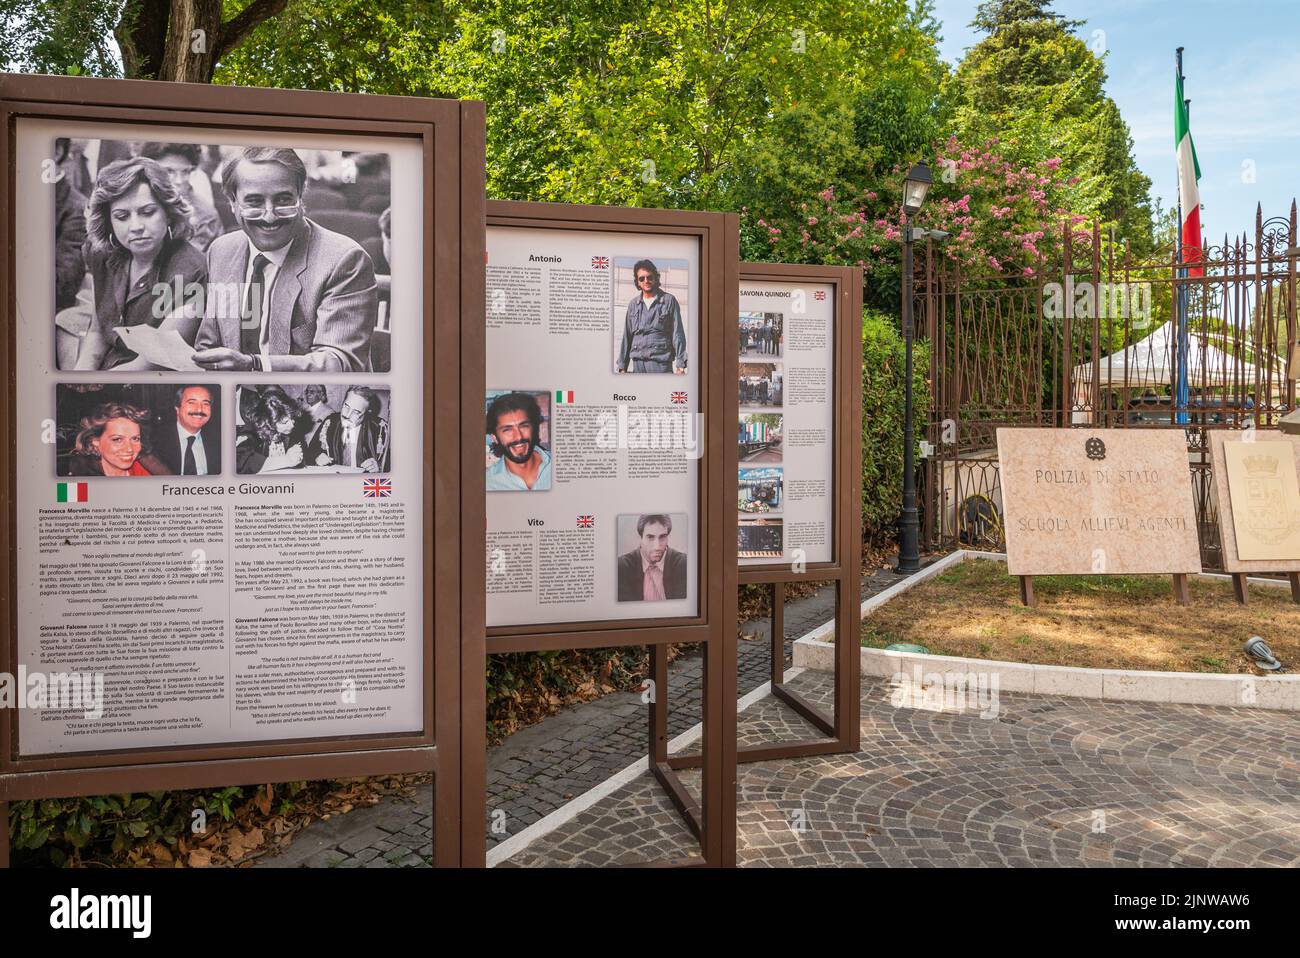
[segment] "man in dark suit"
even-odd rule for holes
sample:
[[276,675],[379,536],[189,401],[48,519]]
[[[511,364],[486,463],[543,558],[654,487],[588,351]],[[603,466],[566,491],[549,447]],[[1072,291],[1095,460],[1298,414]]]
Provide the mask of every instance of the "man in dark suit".
[[327,417],[321,424],[307,452],[307,463],[321,466],[338,465],[357,468],[370,473],[390,471],[390,432],[388,422],[378,415],[378,398],[370,388],[352,385],[346,392],[340,412]]
[[216,238],[208,249],[208,292],[205,315],[196,337],[194,361],[205,369],[247,372],[371,372],[370,345],[378,311],[378,289],[371,259],[353,239],[324,228],[306,217],[301,199],[307,174],[302,160],[293,150],[251,146],[224,164],[221,184],[230,199],[242,230]]
[[668,543],[672,528],[671,517],[665,514],[640,515],[637,522],[639,541],[638,548],[619,557],[617,564],[617,601],[656,601],[668,599],[685,599],[687,591],[687,564],[685,554],[671,548]]
[[193,385],[178,388],[174,397],[175,422],[169,421],[155,429],[151,453],[166,469],[160,474],[198,476],[221,474],[221,440],[216,430],[207,428],[212,419],[213,405],[212,393],[208,386]]

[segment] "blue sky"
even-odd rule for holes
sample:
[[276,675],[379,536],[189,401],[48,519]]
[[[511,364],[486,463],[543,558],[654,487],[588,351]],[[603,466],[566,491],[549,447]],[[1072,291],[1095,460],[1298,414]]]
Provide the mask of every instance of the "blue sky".
[[[1087,24],[1075,32],[1088,42],[1095,36],[1105,44],[1108,94],[1116,101],[1133,135],[1135,161],[1153,181],[1152,193],[1172,209],[1177,198],[1173,127],[1174,50],[1184,46],[1185,95],[1191,99],[1191,128],[1201,167],[1202,225],[1210,243],[1219,243],[1225,233],[1253,232],[1256,203],[1263,203],[1264,217],[1288,215],[1292,199],[1300,194],[1300,2],[1295,0],[1055,0],[1054,11]],[[978,5],[977,0],[937,0],[935,16],[942,25],[941,55],[953,64],[982,37],[968,26]]]

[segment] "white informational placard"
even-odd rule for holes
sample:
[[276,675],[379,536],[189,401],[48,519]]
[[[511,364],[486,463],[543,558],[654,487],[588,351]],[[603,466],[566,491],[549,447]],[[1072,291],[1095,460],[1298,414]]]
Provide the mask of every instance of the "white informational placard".
[[699,464],[704,434],[699,408],[699,239],[674,235],[496,226],[488,228],[485,436],[485,482],[487,489],[487,626],[512,626],[693,616],[698,614]]
[[738,510],[738,556],[741,567],[785,562],[824,563],[832,560],[834,482],[834,287],[826,284],[766,281],[742,281],[740,291],[740,350],[737,386],[739,393],[737,504]]
[[102,681],[101,709],[24,709],[18,721],[20,755],[420,732],[423,722],[424,497],[423,146],[419,139],[21,119],[16,126],[16,480],[18,664],[29,674],[95,676]]

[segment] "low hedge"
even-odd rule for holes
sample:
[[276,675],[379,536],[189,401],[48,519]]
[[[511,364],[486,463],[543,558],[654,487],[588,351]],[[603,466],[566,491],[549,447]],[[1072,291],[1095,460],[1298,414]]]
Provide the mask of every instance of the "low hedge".
[[[877,546],[894,537],[901,509],[903,470],[905,343],[894,319],[886,314],[868,308],[864,313],[862,327],[863,370],[862,377],[863,404],[862,423],[863,452],[861,505],[863,544]],[[913,383],[916,435],[919,441],[928,418],[930,395],[928,373],[929,348],[925,341],[917,340],[913,349],[914,369]],[[920,463],[918,440],[917,459]]]

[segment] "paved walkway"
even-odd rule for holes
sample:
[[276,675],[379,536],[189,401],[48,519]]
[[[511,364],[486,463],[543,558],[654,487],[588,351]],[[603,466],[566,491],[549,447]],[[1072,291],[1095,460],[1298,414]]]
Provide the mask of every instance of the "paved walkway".
[[[1295,866],[1300,862],[1300,719],[1291,713],[1234,708],[1126,703],[1002,692],[995,717],[981,717],[980,707],[937,711],[895,706],[884,680],[863,678],[862,750],[855,754],[740,765],[738,862],[751,866]],[[646,773],[515,855],[506,865],[614,865],[698,853],[698,846],[658,784]],[[770,696],[740,715],[741,744],[805,736],[801,718]],[[789,683],[812,701],[829,704],[832,685],[827,673],[802,672]]]
[[[619,692],[568,709],[520,731],[488,752],[488,848],[516,833],[645,756],[647,739],[647,712],[638,692]],[[413,800],[387,798],[378,805],[307,826],[282,855],[262,860],[261,867],[366,867],[417,866],[427,863],[431,853],[432,786],[418,788]],[[670,737],[690,728],[701,720],[702,657],[698,653],[681,656],[670,666]],[[742,631],[759,634],[755,639],[738,643],[738,692],[742,695],[769,680],[770,620],[747,623]],[[786,665],[790,663],[792,641],[833,617],[833,589],[824,589],[812,596],[786,603],[784,624]],[[883,569],[863,577],[861,595],[864,599],[894,585],[900,577]]]

